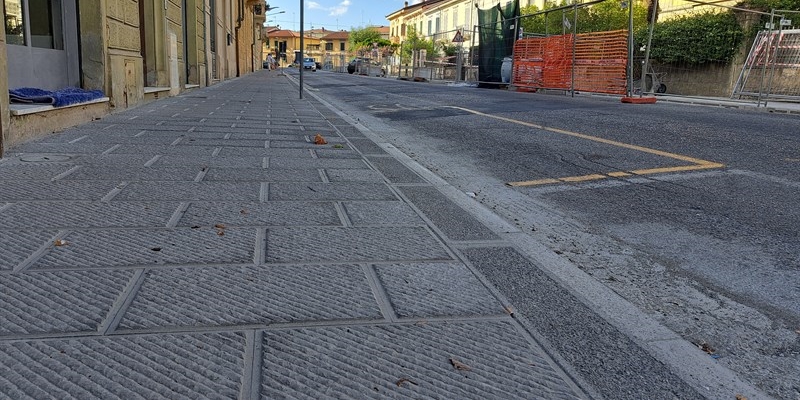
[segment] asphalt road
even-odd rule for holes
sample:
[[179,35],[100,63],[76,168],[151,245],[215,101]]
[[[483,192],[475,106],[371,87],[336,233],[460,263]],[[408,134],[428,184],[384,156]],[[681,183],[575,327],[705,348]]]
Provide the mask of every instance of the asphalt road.
[[[322,71],[304,76],[308,91],[337,107],[455,187],[474,198],[598,280],[774,398],[800,399],[800,155],[800,116],[659,102],[654,105],[626,105],[607,97],[524,93],[354,76]],[[508,284],[508,277],[488,277],[510,298],[524,299],[524,289]],[[526,274],[524,270],[487,272],[487,274]]]

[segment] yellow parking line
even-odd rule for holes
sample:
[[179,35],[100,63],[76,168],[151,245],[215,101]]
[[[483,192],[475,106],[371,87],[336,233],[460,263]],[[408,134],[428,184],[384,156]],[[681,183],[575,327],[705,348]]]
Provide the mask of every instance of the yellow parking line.
[[571,183],[588,181],[595,180],[604,179],[608,177],[607,175],[597,174],[592,174],[588,175],[569,177],[559,178],[560,181],[567,182],[571,182]]
[[560,183],[561,181],[557,179],[547,178],[542,179],[528,181],[518,182],[512,182],[506,183],[510,186],[532,186],[549,184]]
[[630,170],[631,174],[639,175],[643,175],[678,172],[691,171],[699,170],[721,168],[725,165],[718,163],[706,162],[698,164],[686,166],[664,167],[658,168],[642,169],[631,171]]
[[602,174],[592,174],[580,176],[557,178],[547,178],[528,181],[512,182],[506,183],[511,186],[532,186],[565,182],[580,182],[610,178],[626,177],[628,176],[690,171],[707,169],[724,168],[723,164],[669,152],[607,139],[565,130],[489,114],[457,106],[446,106],[456,109],[482,116],[529,127],[579,138],[623,148],[687,162],[695,165],[652,168],[627,171],[615,171]]
[[586,175],[557,178],[547,178],[527,181],[509,182],[506,184],[513,187],[538,186],[547,184],[564,183],[573,183],[612,178],[617,178],[634,176],[691,171],[720,168],[724,167],[724,164],[714,163],[698,164],[685,166],[665,167],[635,170],[631,171],[615,171],[603,174],[590,174]]

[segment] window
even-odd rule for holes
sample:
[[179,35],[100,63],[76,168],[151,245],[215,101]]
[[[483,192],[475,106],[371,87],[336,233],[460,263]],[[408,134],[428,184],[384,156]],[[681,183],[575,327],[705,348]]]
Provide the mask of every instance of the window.
[[25,26],[23,18],[23,9],[22,0],[5,0],[5,16],[4,14],[6,38],[8,44],[22,45],[26,45],[25,36]]
[[433,33],[432,28],[433,24],[432,26],[433,21],[432,20],[428,20],[428,27],[427,34],[428,36],[432,36]]
[[340,51],[345,51],[345,42],[341,42],[340,45]]
[[458,9],[456,6],[453,10],[453,27],[454,29],[458,27]]
[[400,29],[401,31],[400,36],[405,36],[406,34],[406,24],[402,24]]
[[328,51],[333,51],[333,43],[329,42],[326,42],[325,45],[325,50]]
[[29,45],[34,47],[60,50],[64,50],[63,35],[63,28],[62,5],[61,0],[4,0],[5,9],[4,20],[7,39],[7,43],[18,45]]

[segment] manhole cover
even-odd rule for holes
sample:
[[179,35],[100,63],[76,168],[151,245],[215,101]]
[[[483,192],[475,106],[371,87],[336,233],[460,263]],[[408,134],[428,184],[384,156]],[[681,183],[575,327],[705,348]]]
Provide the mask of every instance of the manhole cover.
[[64,155],[29,155],[20,157],[20,161],[27,162],[61,162],[70,160],[73,157]]

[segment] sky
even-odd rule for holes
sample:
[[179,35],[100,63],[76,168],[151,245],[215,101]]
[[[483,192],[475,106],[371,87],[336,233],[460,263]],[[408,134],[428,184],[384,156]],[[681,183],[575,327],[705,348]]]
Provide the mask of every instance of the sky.
[[[345,30],[349,31],[353,28],[362,28],[368,26],[388,26],[387,15],[403,8],[404,0],[303,0],[305,9],[304,14],[304,20],[305,30],[324,28],[331,30]],[[278,25],[283,29],[299,31],[300,27],[300,0],[267,0],[268,5],[274,8],[267,13],[267,25],[272,26]],[[414,0],[409,0],[409,4],[413,4]]]

